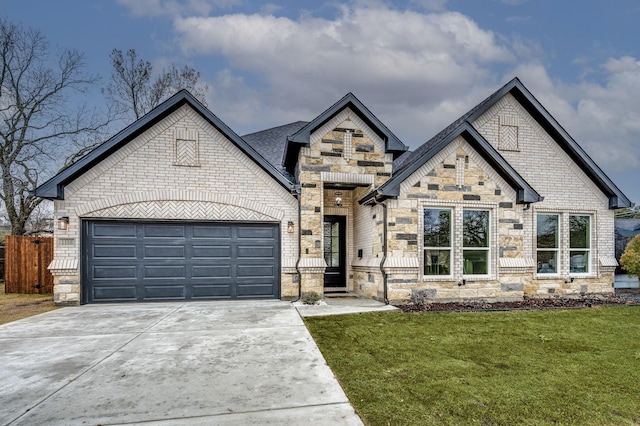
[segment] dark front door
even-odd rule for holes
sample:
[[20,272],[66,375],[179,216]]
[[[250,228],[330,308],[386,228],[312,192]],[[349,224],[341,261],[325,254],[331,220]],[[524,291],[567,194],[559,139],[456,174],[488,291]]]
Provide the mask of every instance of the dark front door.
[[327,266],[324,277],[324,283],[325,291],[338,291],[346,289],[346,281],[345,277],[346,263],[346,248],[345,217],[341,216],[325,216],[323,225],[324,233],[324,256]]

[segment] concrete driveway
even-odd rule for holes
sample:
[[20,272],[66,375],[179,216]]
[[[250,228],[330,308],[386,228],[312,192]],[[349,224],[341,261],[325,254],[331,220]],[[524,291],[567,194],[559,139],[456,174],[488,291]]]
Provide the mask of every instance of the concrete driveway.
[[160,304],[86,306],[61,309],[0,326],[0,425],[95,425],[132,424],[194,425],[271,424],[362,425],[292,304],[280,301],[245,301]]

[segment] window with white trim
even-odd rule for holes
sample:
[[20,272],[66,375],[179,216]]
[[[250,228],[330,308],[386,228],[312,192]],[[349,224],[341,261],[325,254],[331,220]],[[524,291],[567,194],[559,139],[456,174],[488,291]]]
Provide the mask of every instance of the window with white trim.
[[537,274],[554,274],[558,273],[559,250],[559,215],[555,214],[537,214]]
[[452,209],[425,208],[423,224],[424,232],[423,246],[424,248],[424,275],[433,276],[446,276],[451,274],[452,233]]
[[551,274],[587,274],[591,272],[591,234],[592,220],[590,215],[584,214],[550,213],[538,213],[536,223],[537,230],[536,234],[537,240],[536,246],[537,254],[537,271],[538,275]]
[[[470,276],[484,276],[490,274],[491,246],[490,235],[491,211],[479,209],[465,209],[461,211],[456,208],[447,208],[425,207],[423,218],[423,275],[427,277],[442,276],[455,277]],[[454,232],[454,227],[461,230],[461,232]]]
[[569,272],[572,273],[590,273],[590,245],[591,235],[590,216],[584,215],[569,215],[569,222]]
[[463,210],[463,275],[485,275],[489,274],[490,244],[490,212],[486,210]]

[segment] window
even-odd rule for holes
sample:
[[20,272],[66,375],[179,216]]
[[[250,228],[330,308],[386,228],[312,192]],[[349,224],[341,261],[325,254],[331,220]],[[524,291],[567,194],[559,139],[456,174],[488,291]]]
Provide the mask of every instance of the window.
[[489,273],[489,211],[483,210],[463,210],[463,274],[481,275],[485,275]]
[[[424,208],[424,236],[423,240],[424,260],[424,276],[456,276],[460,278],[464,275],[488,275],[490,271],[490,224],[491,212],[487,210],[463,210],[456,215],[456,208]],[[462,232],[453,232],[454,227]],[[462,260],[453,263],[454,258]]]
[[569,247],[570,273],[589,273],[590,245],[590,216],[580,215],[571,215],[569,218]]
[[540,274],[558,273],[559,233],[559,216],[555,214],[537,214],[537,272]]
[[449,209],[424,209],[424,275],[451,275],[451,253],[452,249],[451,240],[451,221],[452,211]]
[[[590,272],[590,258],[591,216],[587,215],[537,214],[537,274],[566,274],[567,270],[571,274],[586,274]],[[559,266],[561,259],[563,267]]]

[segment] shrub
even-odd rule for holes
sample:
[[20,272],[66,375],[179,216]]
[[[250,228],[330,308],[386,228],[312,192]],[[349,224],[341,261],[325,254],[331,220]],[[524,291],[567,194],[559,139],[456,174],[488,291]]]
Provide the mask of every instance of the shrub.
[[312,291],[308,292],[306,292],[302,294],[301,298],[303,303],[308,305],[312,305],[317,303],[320,299],[320,295],[316,292]]
[[620,262],[623,268],[631,275],[640,276],[640,234],[634,237],[627,245],[624,252],[621,257]]

